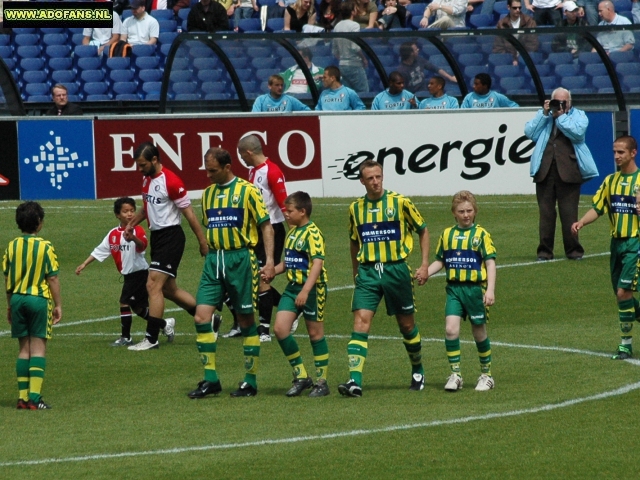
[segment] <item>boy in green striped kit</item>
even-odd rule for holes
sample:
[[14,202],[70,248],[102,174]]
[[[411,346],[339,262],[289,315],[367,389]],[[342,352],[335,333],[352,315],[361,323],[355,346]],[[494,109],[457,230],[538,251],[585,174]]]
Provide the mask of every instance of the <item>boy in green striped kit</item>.
[[460,331],[461,321],[469,317],[479,356],[481,373],[476,386],[476,391],[487,391],[494,388],[495,382],[491,373],[491,347],[486,327],[489,307],[495,303],[496,266],[495,261],[496,251],[489,233],[474,222],[478,210],[475,196],[470,191],[460,191],[453,196],[452,209],[457,225],[447,228],[440,237],[436,251],[436,260],[429,267],[429,276],[434,275],[444,267],[446,272],[445,339],[445,346],[451,372],[444,390],[454,392],[464,387],[460,367]]
[[[286,273],[288,282],[279,304],[274,330],[280,346],[293,369],[294,376],[293,385],[285,394],[289,397],[299,396],[304,390],[311,388],[310,397],[322,397],[330,394],[327,382],[327,371],[329,359],[329,350],[324,334],[324,310],[327,293],[327,273],[324,266],[325,248],[324,238],[319,228],[310,219],[312,204],[310,196],[305,192],[298,191],[285,198],[285,217],[291,228],[285,239],[285,260],[275,267],[276,274]],[[292,325],[301,312],[305,319],[313,352],[316,371],[316,383],[307,375],[297,342],[291,334]]]
[[19,393],[17,408],[31,410],[48,409],[51,407],[43,401],[41,392],[46,363],[45,358],[47,341],[52,335],[52,326],[58,323],[62,316],[60,288],[58,278],[58,261],[53,247],[50,242],[36,236],[43,226],[44,210],[37,202],[24,202],[16,209],[16,222],[23,235],[11,241],[5,252],[3,260],[3,271],[5,276],[8,308],[8,317],[13,338],[19,338],[19,353],[16,365]]
[[632,357],[632,331],[633,323],[640,315],[640,305],[632,294],[636,290],[638,254],[640,244],[638,237],[639,231],[638,227],[637,196],[640,191],[640,173],[635,160],[637,152],[637,142],[632,136],[621,136],[613,142],[614,160],[619,169],[616,173],[608,175],[593,198],[593,205],[580,220],[572,225],[572,231],[575,235],[585,226],[595,221],[603,214],[607,212],[611,229],[611,255],[610,259],[611,279],[618,306],[618,313],[620,329],[620,344],[611,359],[625,360]]
[[[212,184],[202,192],[202,221],[205,226],[209,252],[206,257],[196,299],[195,325],[197,334],[196,342],[204,368],[204,378],[188,396],[193,399],[203,398],[209,395],[217,395],[222,389],[216,368],[217,337],[212,327],[212,314],[220,309],[227,295],[236,312],[243,340],[245,376],[238,389],[230,393],[232,397],[248,397],[257,395],[257,382],[256,377],[260,352],[260,342],[254,317],[257,306],[258,286],[261,274],[268,283],[275,275],[273,258],[274,236],[268,213],[261,194],[257,187],[233,174],[231,168],[231,156],[225,149],[211,148],[205,154],[205,169]],[[262,230],[266,261],[261,273],[253,249],[258,241],[258,227]]]

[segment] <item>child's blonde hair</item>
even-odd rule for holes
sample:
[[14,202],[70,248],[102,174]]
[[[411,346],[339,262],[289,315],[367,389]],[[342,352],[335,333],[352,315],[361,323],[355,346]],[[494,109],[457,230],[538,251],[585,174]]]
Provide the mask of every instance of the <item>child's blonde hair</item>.
[[477,204],[475,197],[471,192],[466,190],[462,190],[454,194],[452,202],[452,212],[455,212],[456,207],[462,203],[467,202],[471,203],[476,215],[478,213],[478,209]]

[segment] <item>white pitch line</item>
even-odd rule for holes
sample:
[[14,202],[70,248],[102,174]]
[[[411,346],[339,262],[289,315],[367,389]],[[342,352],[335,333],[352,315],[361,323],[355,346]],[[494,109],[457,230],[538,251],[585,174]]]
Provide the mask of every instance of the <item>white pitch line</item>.
[[562,402],[535,407],[504,412],[462,417],[454,419],[396,425],[372,429],[361,429],[318,435],[312,435],[260,440],[245,442],[215,444],[136,452],[128,452],[77,456],[8,462],[1,462],[0,467],[36,465],[104,460],[145,456],[175,454],[202,451],[226,450],[260,446],[289,444],[304,442],[370,435],[416,429],[469,423],[470,422],[505,418],[551,411],[576,405],[587,402],[601,400],[626,394],[640,388],[640,381],[613,390]]

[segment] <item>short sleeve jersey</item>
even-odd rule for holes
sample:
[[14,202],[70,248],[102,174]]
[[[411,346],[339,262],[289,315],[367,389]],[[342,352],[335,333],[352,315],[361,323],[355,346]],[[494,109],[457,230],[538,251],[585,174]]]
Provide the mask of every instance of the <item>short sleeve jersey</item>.
[[497,108],[516,108],[520,106],[517,103],[512,101],[505,96],[492,90],[490,90],[486,95],[480,95],[474,92],[471,92],[466,95],[460,108],[476,108],[480,109]]
[[270,94],[265,94],[258,97],[255,101],[252,108],[252,112],[282,112],[305,111],[309,111],[310,108],[294,97],[284,94],[277,99],[273,98]]
[[171,171],[163,167],[161,171],[153,177],[144,177],[143,181],[142,196],[144,203],[144,207],[150,230],[157,230],[181,224],[181,209],[186,208],[191,204],[187,191],[181,179]]
[[206,235],[209,246],[215,250],[232,250],[249,247],[254,247],[258,241],[258,227],[264,222],[269,220],[269,216],[261,194],[257,187],[245,180],[237,177],[227,185],[212,184],[204,190],[202,196],[203,224],[206,228]]
[[48,298],[52,298],[46,278],[58,275],[59,266],[54,248],[50,242],[34,235],[23,235],[12,240],[5,251],[3,259],[3,272],[6,278],[6,293],[28,295]]
[[[308,277],[314,259],[325,259],[325,244],[323,235],[319,228],[312,222],[309,223],[300,227],[294,227],[288,232],[285,243],[285,256],[284,260],[288,282],[304,285]],[[327,283],[327,273],[323,263],[322,271],[315,283]]]
[[350,239],[359,243],[360,247],[356,258],[360,263],[389,262],[404,260],[413,249],[413,232],[420,232],[426,228],[426,224],[423,218],[411,200],[397,193],[385,190],[381,198],[375,201],[371,201],[365,196],[358,199],[350,205]]
[[148,243],[146,234],[143,228],[139,225],[134,228],[133,234],[142,241],[144,245],[143,249],[138,249],[137,245],[132,241],[127,241],[124,236],[125,229],[119,226],[111,230],[99,245],[95,248],[90,255],[102,263],[110,254],[113,257],[116,267],[121,274],[126,275],[134,272],[148,269],[148,264],[145,258],[145,251]]
[[444,263],[446,271],[446,278],[448,282],[487,282],[486,260],[496,257],[496,250],[489,233],[481,226],[475,224],[465,229],[455,226],[447,228],[440,237],[436,251],[436,259]]
[[417,100],[414,94],[406,90],[394,95],[390,94],[388,89],[380,93],[375,97],[371,107],[372,110],[407,110],[413,108],[412,104],[409,102],[413,99]]
[[610,222],[611,236],[615,238],[629,238],[638,236],[638,216],[636,212],[636,201],[635,197],[636,193],[640,188],[640,170],[632,174],[623,174],[619,172],[608,175],[596,193],[593,198],[593,208],[600,216],[607,212]]
[[420,102],[419,107],[421,109],[459,109],[459,104],[458,100],[454,97],[445,94],[440,97],[430,97],[425,99]]
[[249,172],[249,181],[255,185],[260,190],[272,224],[281,223],[285,220],[283,213],[284,209],[284,202],[287,196],[286,184],[284,176],[280,168],[268,158],[264,163],[255,168],[251,168]]
[[327,111],[365,110],[364,104],[355,91],[345,86],[342,86],[334,90],[330,89],[323,90],[319,98],[316,110]]

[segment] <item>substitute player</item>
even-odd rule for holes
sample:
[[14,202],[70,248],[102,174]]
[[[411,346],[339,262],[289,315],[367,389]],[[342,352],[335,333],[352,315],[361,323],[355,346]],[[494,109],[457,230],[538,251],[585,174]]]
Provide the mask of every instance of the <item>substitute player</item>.
[[460,331],[461,321],[469,318],[480,361],[481,374],[475,389],[479,391],[486,391],[494,388],[495,383],[491,373],[491,347],[486,328],[489,306],[495,303],[496,266],[495,261],[496,251],[489,233],[475,222],[478,209],[474,195],[468,191],[460,191],[453,196],[452,209],[457,225],[447,228],[440,237],[436,251],[436,261],[430,264],[428,271],[430,277],[445,267],[447,283],[446,290],[447,296],[445,308],[445,346],[451,372],[445,387],[446,391],[456,391],[464,386],[460,368]]
[[195,316],[195,299],[191,294],[179,288],[176,282],[177,272],[185,248],[186,238],[181,226],[181,214],[185,216],[199,243],[201,256],[205,256],[208,251],[207,242],[192,208],[188,193],[181,179],[161,164],[159,150],[151,142],[145,142],[136,148],[134,155],[138,171],[144,175],[142,189],[142,195],[144,206],[129,223],[126,229],[129,232],[146,218],[150,229],[151,262],[147,284],[149,299],[149,314],[147,320],[154,327],[140,343],[127,347],[131,350],[141,351],[159,348],[158,337],[161,327],[171,343],[174,337],[175,319],[164,319],[164,301],[167,297],[190,314]]
[[617,301],[621,343],[611,359],[625,360],[632,357],[632,331],[633,323],[640,315],[640,305],[632,294],[636,290],[638,253],[640,245],[638,238],[638,217],[636,209],[636,196],[640,190],[640,173],[636,164],[637,142],[632,136],[621,136],[613,142],[614,159],[619,171],[607,176],[593,198],[593,205],[580,220],[572,225],[572,232],[577,235],[580,229],[596,220],[607,212],[611,229],[611,251],[610,268],[612,285]]
[[212,328],[211,318],[215,311],[220,309],[227,294],[236,313],[243,339],[245,377],[237,389],[231,393],[231,397],[247,397],[257,395],[257,382],[256,377],[260,352],[260,341],[254,319],[260,273],[256,256],[253,250],[258,240],[258,228],[262,231],[266,260],[262,273],[267,283],[274,277],[273,244],[273,233],[266,208],[259,190],[252,184],[235,176],[231,169],[231,156],[226,150],[211,148],[205,153],[205,168],[212,185],[204,190],[202,198],[202,221],[205,226],[210,250],[206,258],[198,290],[195,322],[197,347],[204,367],[204,378],[188,396],[195,399],[218,394],[222,389],[216,369],[217,338]]
[[[287,397],[299,396],[304,390],[312,388],[309,397],[320,397],[330,394],[327,382],[327,371],[329,359],[329,350],[324,334],[324,310],[327,292],[327,274],[324,266],[325,248],[324,238],[319,228],[310,219],[312,208],[311,199],[307,193],[299,191],[288,196],[285,201],[285,216],[291,228],[286,237],[284,261],[275,267],[275,275],[286,273],[288,282],[279,304],[274,331],[283,352],[293,369],[294,378],[292,387],[285,393]],[[299,314],[303,314],[311,343],[316,371],[316,384],[307,374],[298,345],[290,331]]]
[[41,393],[46,364],[45,356],[47,341],[52,337],[52,327],[62,319],[61,297],[58,276],[58,261],[53,247],[50,242],[36,236],[43,226],[44,210],[37,202],[24,202],[16,208],[16,223],[23,234],[9,243],[3,258],[3,272],[5,276],[8,310],[7,319],[11,326],[11,336],[19,340],[19,351],[16,367],[19,395],[17,408],[30,410],[47,409],[52,408],[43,401]]
[[352,301],[352,310],[354,314],[354,328],[347,348],[349,359],[350,380],[338,386],[339,391],[343,396],[362,397],[362,373],[368,350],[368,337],[373,317],[380,302],[384,297],[388,315],[395,315],[412,367],[411,390],[422,390],[424,386],[424,373],[421,354],[421,338],[414,320],[415,305],[411,269],[406,260],[413,247],[413,233],[418,232],[421,251],[421,265],[416,271],[415,278],[421,286],[428,280],[429,234],[424,220],[410,199],[394,192],[383,189],[383,172],[381,164],[368,159],[359,166],[360,182],[365,186],[366,194],[350,205],[350,247],[355,285]]

